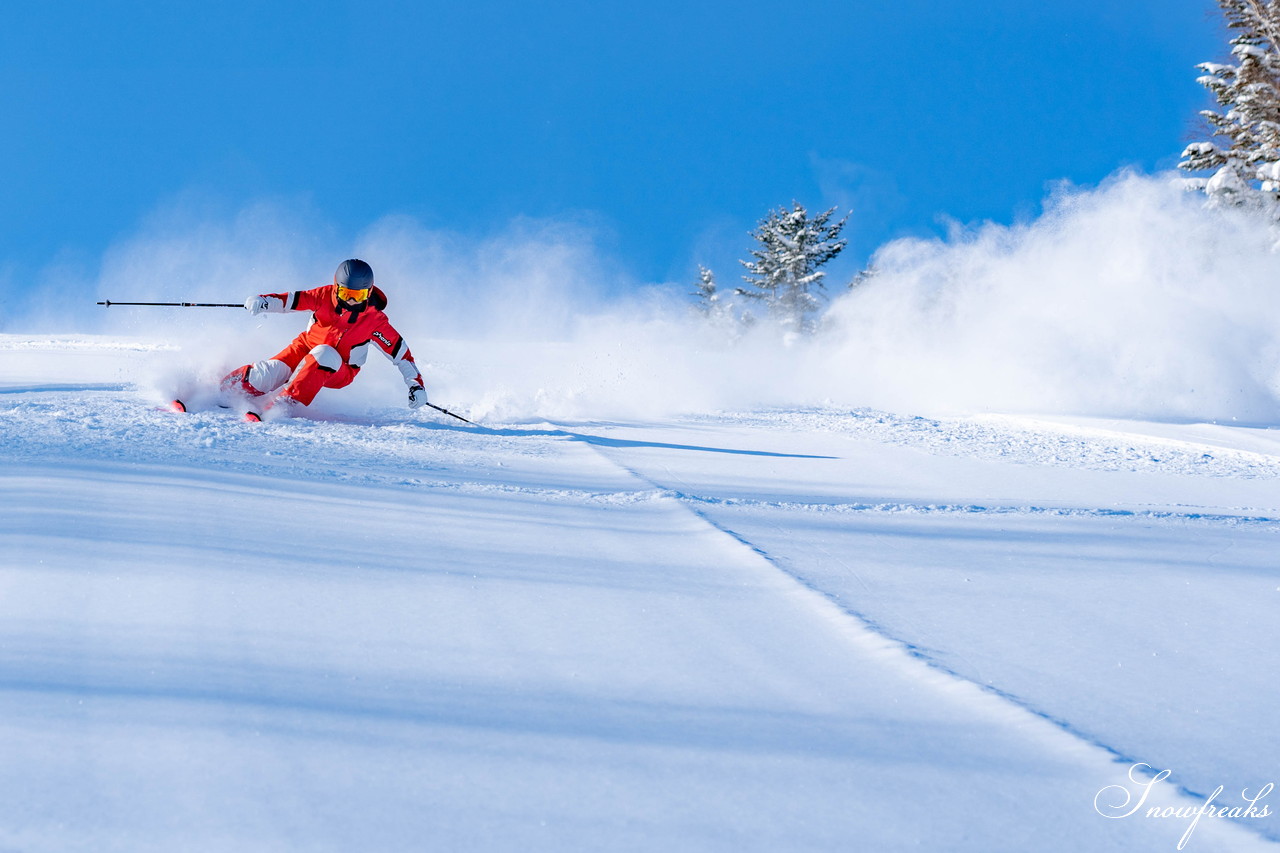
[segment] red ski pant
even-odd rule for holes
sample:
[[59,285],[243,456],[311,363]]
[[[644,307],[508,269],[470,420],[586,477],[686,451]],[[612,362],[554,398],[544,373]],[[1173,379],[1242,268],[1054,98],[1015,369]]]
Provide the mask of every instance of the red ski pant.
[[255,397],[270,393],[283,386],[282,396],[286,396],[303,405],[309,405],[322,387],[341,388],[351,383],[361,368],[348,364],[336,349],[327,345],[313,346],[300,335],[273,358],[236,368],[221,381],[224,392],[240,393]]
[[303,405],[310,405],[321,388],[339,388],[347,386],[354,380],[360,369],[349,364],[331,347],[313,347],[300,336],[273,358],[295,369],[282,394],[291,398]]

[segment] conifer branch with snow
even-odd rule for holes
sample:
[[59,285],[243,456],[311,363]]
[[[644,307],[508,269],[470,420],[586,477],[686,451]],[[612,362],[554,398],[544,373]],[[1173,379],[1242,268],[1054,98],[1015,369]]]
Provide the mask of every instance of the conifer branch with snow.
[[1196,67],[1206,73],[1197,80],[1211,92],[1222,110],[1201,111],[1213,135],[1223,142],[1206,141],[1190,144],[1183,152],[1179,168],[1194,172],[1213,170],[1214,174],[1202,186],[1214,199],[1234,204],[1253,204],[1273,208],[1280,188],[1280,0],[1217,0],[1231,30],[1239,31],[1230,41],[1233,63],[1204,63]]

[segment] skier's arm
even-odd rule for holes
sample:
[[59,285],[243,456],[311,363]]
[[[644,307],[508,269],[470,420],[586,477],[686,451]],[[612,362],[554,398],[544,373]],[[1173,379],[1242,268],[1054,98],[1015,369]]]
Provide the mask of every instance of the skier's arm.
[[400,345],[398,351],[383,351],[400,372],[408,388],[417,387],[424,388],[424,381],[408,347],[401,338],[399,342]]
[[307,310],[315,310],[321,298],[320,293],[325,288],[318,288],[311,290],[264,294],[248,298],[245,304],[246,309],[255,315],[263,313],[286,313],[290,311]]
[[373,333],[372,341],[400,372],[409,390],[409,405],[415,408],[426,402],[426,396],[423,379],[405,339],[388,324],[384,325]]

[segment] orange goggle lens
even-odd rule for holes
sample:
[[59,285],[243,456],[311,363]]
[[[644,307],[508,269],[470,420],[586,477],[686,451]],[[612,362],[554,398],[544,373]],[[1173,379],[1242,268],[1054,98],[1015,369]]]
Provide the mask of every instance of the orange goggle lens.
[[342,301],[361,302],[366,301],[370,294],[371,288],[358,289],[352,289],[339,285],[337,289],[337,298]]

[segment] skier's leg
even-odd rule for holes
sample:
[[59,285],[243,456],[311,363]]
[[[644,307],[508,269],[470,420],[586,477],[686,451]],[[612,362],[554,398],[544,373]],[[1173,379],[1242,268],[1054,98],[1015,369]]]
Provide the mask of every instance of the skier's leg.
[[220,389],[225,393],[242,394],[254,397],[260,396],[275,390],[287,382],[293,370],[285,362],[275,359],[269,359],[238,367],[221,380]]
[[311,403],[322,387],[340,388],[348,385],[354,378],[359,369],[345,363],[340,353],[331,346],[321,345],[311,349],[304,358],[280,397],[287,398],[293,403],[305,406]]
[[256,397],[272,392],[284,385],[306,353],[308,348],[300,339],[295,339],[284,349],[272,358],[241,366],[232,371],[221,380],[220,387],[224,398],[237,395]]
[[359,373],[361,368],[357,366],[349,364],[343,364],[339,369],[332,374],[328,375],[323,387],[335,389],[345,387],[351,383]]

